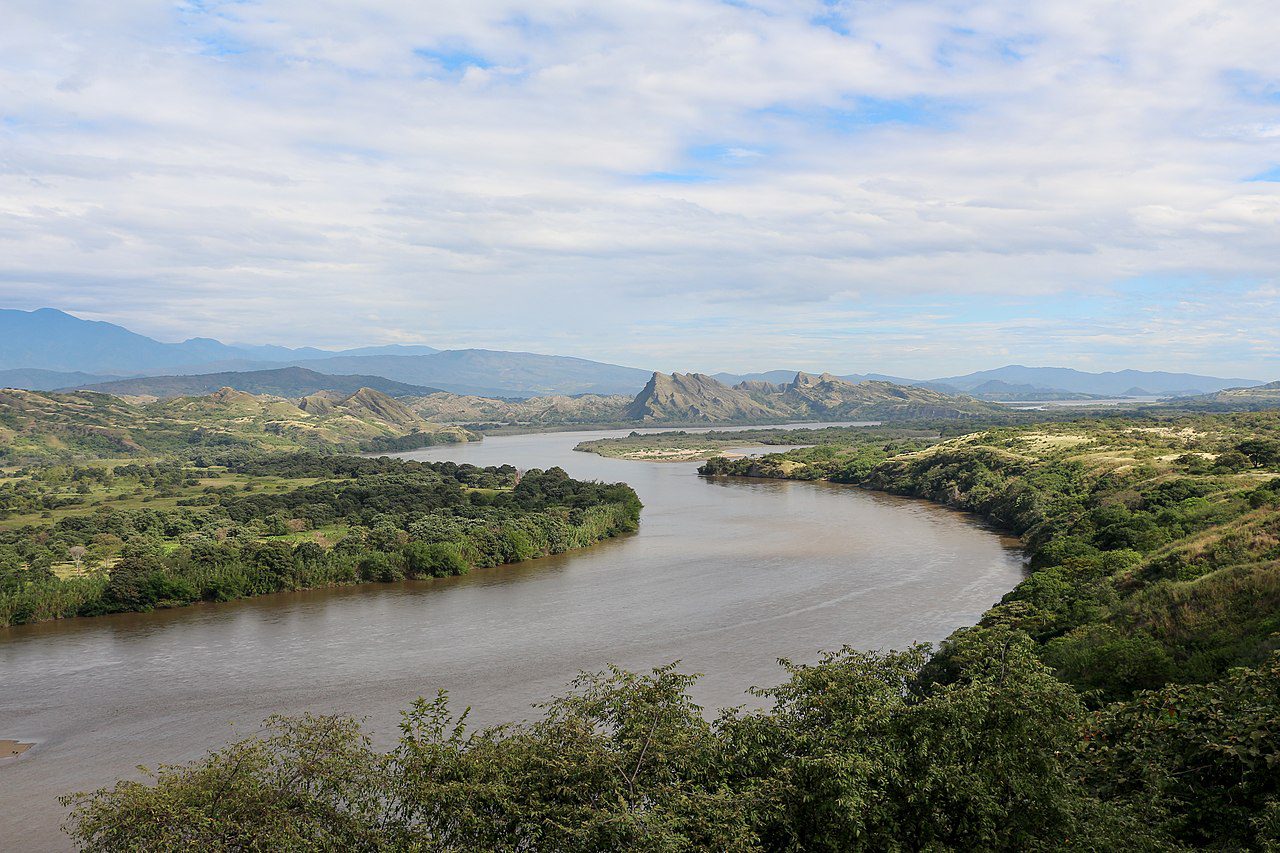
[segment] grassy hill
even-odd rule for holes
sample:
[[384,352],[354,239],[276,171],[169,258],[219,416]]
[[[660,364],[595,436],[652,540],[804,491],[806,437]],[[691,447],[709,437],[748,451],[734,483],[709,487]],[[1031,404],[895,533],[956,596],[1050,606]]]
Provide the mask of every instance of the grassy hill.
[[1231,388],[1210,394],[1179,398],[1167,402],[1170,407],[1181,409],[1216,411],[1257,411],[1280,408],[1280,380],[1259,386]]
[[0,461],[2,465],[191,452],[203,448],[221,448],[357,450],[418,446],[470,438],[464,430],[428,423],[383,393],[366,388],[349,395],[330,395],[320,403],[300,405],[280,397],[258,396],[226,388],[209,395],[182,397],[148,403],[133,403],[119,397],[93,392],[54,393],[13,390],[0,390]]

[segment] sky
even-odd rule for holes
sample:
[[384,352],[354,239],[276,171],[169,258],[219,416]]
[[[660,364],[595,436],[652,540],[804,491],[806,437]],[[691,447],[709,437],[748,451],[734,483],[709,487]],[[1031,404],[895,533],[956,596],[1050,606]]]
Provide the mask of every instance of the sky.
[[1265,379],[1280,378],[1280,61],[1274,0],[977,0],[824,2],[723,0],[331,2],[6,0],[0,36],[0,308],[54,307],[168,340],[205,335],[231,342],[338,347],[397,342],[557,353],[663,370],[804,369],[936,377],[1015,363],[1088,369],[1172,369]]

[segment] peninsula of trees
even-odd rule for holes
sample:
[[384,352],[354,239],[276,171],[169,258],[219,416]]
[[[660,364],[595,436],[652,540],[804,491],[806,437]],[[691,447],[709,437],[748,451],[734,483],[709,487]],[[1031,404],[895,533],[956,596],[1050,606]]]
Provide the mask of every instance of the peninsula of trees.
[[0,625],[115,612],[146,610],[314,587],[453,575],[582,547],[636,528],[641,505],[630,487],[576,481],[559,469],[531,470],[518,477],[516,469],[298,453],[269,455],[225,451],[191,459],[113,465],[49,466],[21,470],[0,480]]

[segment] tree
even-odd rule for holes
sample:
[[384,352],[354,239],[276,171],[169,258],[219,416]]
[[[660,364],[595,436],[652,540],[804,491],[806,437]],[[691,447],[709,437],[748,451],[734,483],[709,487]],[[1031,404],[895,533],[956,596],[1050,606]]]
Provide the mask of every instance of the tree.
[[83,545],[73,545],[68,548],[68,555],[71,559],[77,571],[82,570],[84,559],[89,550]]
[[1238,443],[1235,449],[1252,463],[1254,467],[1266,467],[1280,463],[1280,441],[1263,438],[1250,438]]

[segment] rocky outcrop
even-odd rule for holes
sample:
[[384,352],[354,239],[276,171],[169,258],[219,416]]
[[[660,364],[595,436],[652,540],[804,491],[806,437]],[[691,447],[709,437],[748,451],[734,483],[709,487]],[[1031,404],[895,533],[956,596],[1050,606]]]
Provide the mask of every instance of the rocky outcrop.
[[681,374],[677,373],[665,374],[655,372],[649,382],[626,410],[627,417],[633,420],[679,422],[763,421],[788,416],[788,411],[760,402],[746,391],[729,387],[709,376],[697,373]]

